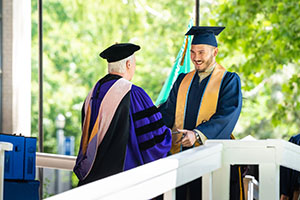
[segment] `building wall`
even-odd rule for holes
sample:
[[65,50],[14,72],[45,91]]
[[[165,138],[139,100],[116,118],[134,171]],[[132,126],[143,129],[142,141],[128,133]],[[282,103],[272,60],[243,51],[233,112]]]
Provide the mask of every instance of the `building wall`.
[[3,65],[2,94],[2,132],[9,133],[20,133],[27,136],[30,136],[31,118],[31,92],[30,90],[31,86],[30,81],[31,83],[31,0],[2,0],[3,21],[2,38],[3,59],[2,61]]

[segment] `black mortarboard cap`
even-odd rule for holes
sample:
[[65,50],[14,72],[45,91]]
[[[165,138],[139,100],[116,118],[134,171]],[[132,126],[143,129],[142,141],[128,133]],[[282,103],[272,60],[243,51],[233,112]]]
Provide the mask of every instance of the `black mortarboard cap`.
[[121,60],[130,56],[136,51],[140,50],[140,46],[130,43],[117,43],[109,47],[100,53],[99,56],[105,59],[107,59],[108,62],[115,62]]
[[218,46],[217,41],[215,36],[216,36],[226,27],[222,27],[204,26],[194,26],[190,28],[190,30],[184,35],[194,35],[192,42],[192,44],[205,44],[217,47]]

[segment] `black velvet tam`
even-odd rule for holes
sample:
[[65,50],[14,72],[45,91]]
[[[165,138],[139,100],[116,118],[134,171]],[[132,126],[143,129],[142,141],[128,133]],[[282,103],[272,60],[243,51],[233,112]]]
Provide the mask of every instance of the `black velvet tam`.
[[110,63],[111,62],[115,62],[121,60],[130,56],[136,51],[140,50],[140,46],[130,43],[118,43],[109,47],[100,53],[99,56],[105,59]]

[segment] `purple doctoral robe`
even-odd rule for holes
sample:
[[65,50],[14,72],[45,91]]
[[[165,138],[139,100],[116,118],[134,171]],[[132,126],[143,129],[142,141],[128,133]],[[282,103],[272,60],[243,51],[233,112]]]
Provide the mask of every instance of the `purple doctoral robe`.
[[[164,125],[161,114],[155,106],[150,98],[142,88],[132,85],[131,88],[125,95],[119,104],[115,112],[103,139],[98,146],[93,143],[93,140],[89,142],[85,151],[83,151],[83,134],[78,155],[74,169],[75,173],[79,179],[79,186],[111,175],[112,175],[141,165],[165,157],[171,148],[171,130]],[[122,77],[109,74],[97,82],[92,93],[90,104],[91,111],[89,128],[87,133],[89,138],[95,125],[101,103],[110,88],[115,84],[117,80]],[[86,114],[84,109],[85,105],[83,105],[82,114],[83,123]],[[84,162],[90,160],[92,162]]]

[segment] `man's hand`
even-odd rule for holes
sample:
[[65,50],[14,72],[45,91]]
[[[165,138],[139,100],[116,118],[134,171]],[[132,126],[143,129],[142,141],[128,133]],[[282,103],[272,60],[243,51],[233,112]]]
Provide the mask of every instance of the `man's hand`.
[[196,141],[196,137],[194,132],[190,130],[182,129],[176,129],[180,132],[184,134],[183,135],[182,139],[177,142],[177,143],[181,143],[183,147],[189,147],[193,146]]
[[289,200],[289,197],[285,195],[281,194],[280,199],[281,200]]

